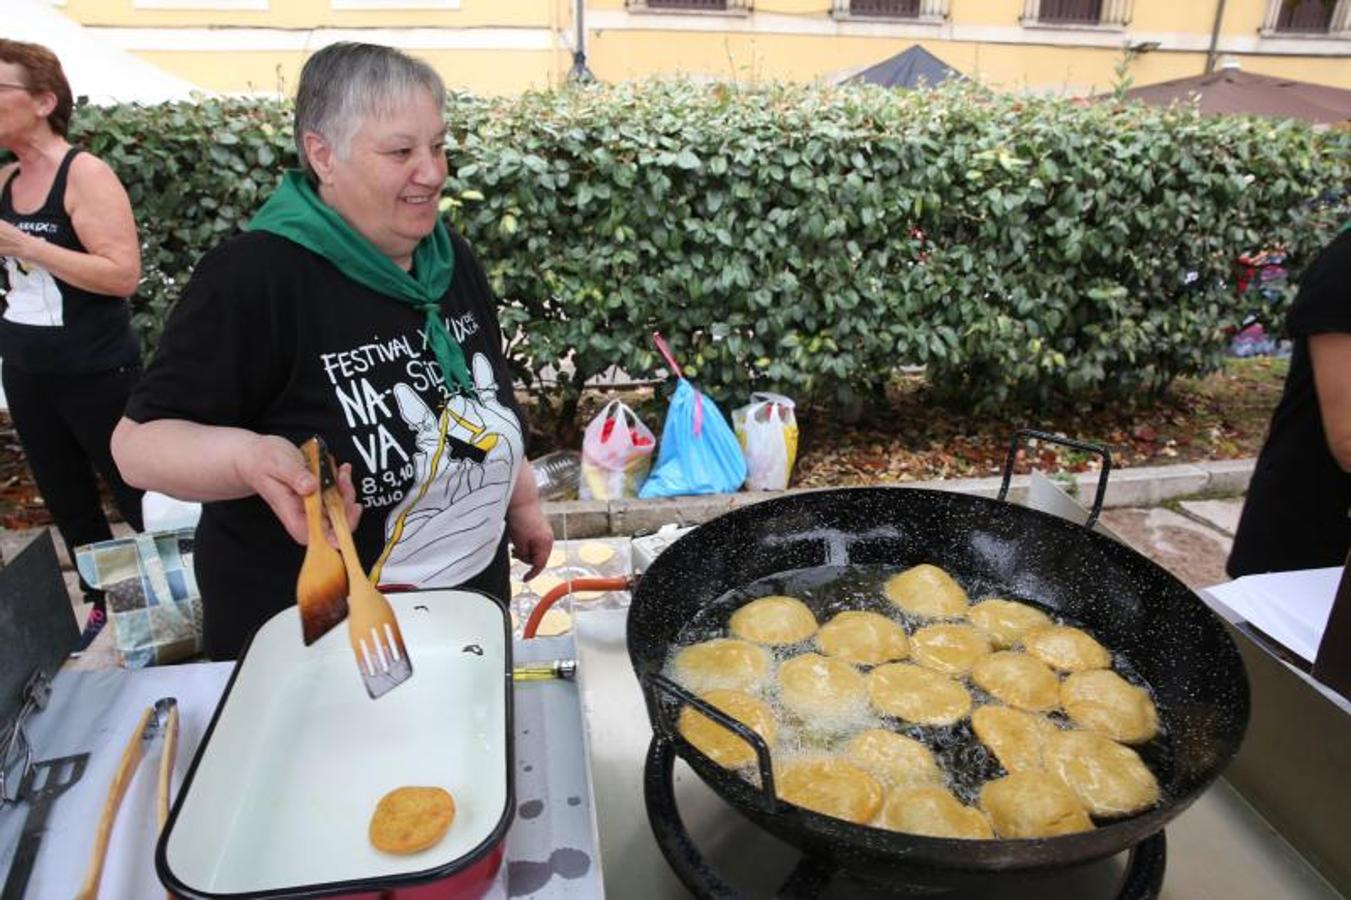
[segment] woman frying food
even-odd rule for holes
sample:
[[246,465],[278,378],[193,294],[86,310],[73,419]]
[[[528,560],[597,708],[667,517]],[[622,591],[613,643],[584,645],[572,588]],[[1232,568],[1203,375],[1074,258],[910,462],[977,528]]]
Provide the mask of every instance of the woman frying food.
[[161,343],[113,438],[113,455],[130,484],[205,503],[197,535],[195,570],[202,596],[206,647],[214,659],[235,657],[256,626],[293,601],[306,535],[303,498],[318,488],[296,445],[313,434],[321,434],[340,463],[339,480],[353,515],[363,510],[354,535],[363,564],[378,582],[478,589],[505,599],[509,591],[507,537],[535,575],[548,558],[553,541],[524,452],[523,421],[512,391],[493,294],[470,246],[443,223],[437,205],[446,174],[443,82],[429,66],[388,47],[347,43],[328,46],[311,57],[302,71],[295,108],[295,138],[302,170],[289,172],[243,234],[227,240],[202,258],[167,324]]

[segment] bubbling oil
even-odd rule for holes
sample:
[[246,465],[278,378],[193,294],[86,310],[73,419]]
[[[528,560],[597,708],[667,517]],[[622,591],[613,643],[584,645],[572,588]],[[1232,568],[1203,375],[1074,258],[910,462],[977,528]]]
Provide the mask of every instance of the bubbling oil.
[[[977,805],[981,786],[1007,774],[995,756],[974,734],[969,714],[951,725],[924,725],[877,713],[866,700],[855,708],[845,705],[830,715],[803,720],[785,706],[778,692],[777,667],[801,653],[820,652],[811,638],[796,644],[770,648],[773,661],[760,696],[771,708],[781,727],[771,753],[777,761],[803,754],[841,753],[847,741],[862,730],[879,728],[920,740],[933,753],[950,791],[965,804]],[[669,652],[663,672],[679,682],[672,663],[676,654],[689,645],[730,635],[727,622],[738,608],[761,596],[780,595],[795,597],[807,605],[822,626],[840,612],[855,610],[877,612],[899,623],[908,635],[934,620],[912,615],[887,600],[883,587],[886,579],[902,570],[894,567],[853,565],[816,567],[777,573],[733,590],[705,606],[687,623]],[[1058,624],[1093,632],[1081,622],[1026,597],[1008,592],[1003,586],[951,573],[974,603],[995,596],[1038,608]],[[1167,802],[1166,775],[1172,771],[1172,752],[1164,720],[1160,716],[1159,735],[1144,744],[1132,747],[1155,775],[1161,789],[1160,803]],[[1145,689],[1157,707],[1154,691],[1123,654],[1109,646],[1113,670],[1127,681]],[[972,696],[972,708],[999,703],[967,675],[957,679]],[[1067,715],[1058,708],[1046,715],[1058,728],[1072,728]],[[752,766],[740,774],[749,782],[758,786],[759,776]],[[865,677],[872,666],[856,666]]]

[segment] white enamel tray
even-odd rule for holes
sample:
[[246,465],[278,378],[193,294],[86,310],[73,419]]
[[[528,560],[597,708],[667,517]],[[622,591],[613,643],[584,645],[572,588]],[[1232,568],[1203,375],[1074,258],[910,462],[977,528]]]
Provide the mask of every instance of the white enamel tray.
[[[390,888],[453,874],[500,844],[512,817],[510,629],[504,610],[486,595],[461,591],[424,591],[390,595],[414,669],[413,677],[376,701],[363,688],[343,622],[310,647],[303,646],[296,607],[290,607],[263,624],[240,660],[186,778],[158,847],[157,867],[168,888],[189,897],[282,896]],[[403,785],[441,786],[454,796],[457,812],[447,836],[433,848],[406,857],[380,853],[368,842],[368,822],[381,795]]]

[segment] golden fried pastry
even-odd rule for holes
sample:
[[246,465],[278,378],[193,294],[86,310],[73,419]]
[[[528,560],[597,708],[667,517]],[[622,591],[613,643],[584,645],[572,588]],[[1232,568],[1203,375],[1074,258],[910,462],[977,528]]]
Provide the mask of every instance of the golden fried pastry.
[[774,777],[777,795],[782,799],[797,806],[857,824],[867,823],[875,816],[882,804],[883,790],[878,781],[862,769],[843,760],[830,757],[795,759],[776,769]]
[[570,631],[573,626],[572,616],[566,611],[555,608],[549,608],[541,618],[536,630],[536,636],[547,637],[563,635]]
[[866,683],[863,676],[850,664],[842,660],[813,653],[806,653],[791,658],[780,666],[777,675],[779,698],[785,708],[809,724],[824,724],[859,715],[866,710]]
[[784,596],[765,596],[752,601],[741,607],[730,617],[729,628],[734,636],[757,643],[775,646],[796,644],[809,638],[817,631],[818,625],[814,614],[800,599]]
[[[678,722],[679,733],[691,744],[716,763],[726,768],[736,768],[755,763],[756,755],[752,746],[734,733],[693,708],[687,706],[681,710]],[[701,699],[755,731],[772,747],[777,734],[777,723],[768,704],[761,700],[743,692],[725,689],[714,689],[701,694]]]
[[962,684],[938,672],[908,663],[891,663],[873,669],[867,677],[868,692],[872,705],[878,712],[920,724],[944,725],[955,723],[967,715],[971,706],[971,696]]
[[889,578],[885,584],[884,591],[890,601],[908,613],[927,618],[954,618],[964,616],[968,608],[968,598],[964,589],[942,569],[930,564],[920,564]]
[[1077,628],[1053,625],[1047,628],[1036,629],[1024,635],[1023,646],[1026,651],[1057,670],[1071,672],[1108,668],[1112,662],[1109,651],[1087,633]]
[[995,598],[982,601],[971,608],[968,614],[969,621],[987,632],[996,648],[1006,649],[1017,644],[1028,631],[1052,626],[1052,621],[1044,612],[1028,604]]
[[547,559],[546,564],[546,568],[554,568],[562,565],[566,560],[566,553],[562,548],[554,547],[551,551]]
[[948,675],[961,676],[969,672],[976,663],[990,654],[992,649],[989,637],[981,630],[970,625],[945,623],[926,626],[916,631],[911,638],[911,656],[916,663]]
[[1060,687],[1060,702],[1073,722],[1083,729],[1101,733],[1114,740],[1130,744],[1141,743],[1154,737],[1158,731],[1157,709],[1145,690],[1129,683],[1111,670],[1099,669],[1075,673],[1067,677]]
[[551,590],[562,583],[563,579],[558,576],[551,573],[546,572],[537,576],[526,583],[529,588],[533,593],[542,598]]
[[1058,677],[1045,663],[1024,653],[1012,651],[999,651],[979,661],[972,669],[972,680],[981,688],[1008,705],[1035,712],[1047,711],[1058,706],[1060,683]]
[[770,651],[760,645],[737,639],[719,638],[688,646],[680,650],[674,658],[673,667],[676,680],[697,693],[715,688],[723,688],[751,692],[758,691],[764,684],[769,674],[772,658]]
[[909,652],[909,641],[905,632],[897,622],[878,613],[865,611],[846,611],[838,614],[823,626],[815,635],[815,643],[822,653],[857,664],[870,666],[905,658]]
[[997,760],[1008,773],[1044,769],[1043,750],[1047,738],[1058,729],[1045,717],[1004,706],[988,705],[977,708],[972,714],[972,727],[978,739],[993,752]]
[[910,737],[881,729],[869,729],[859,733],[847,742],[843,751],[844,757],[850,762],[869,772],[889,789],[900,789],[943,785],[943,776],[931,751],[922,743]]
[[879,820],[882,826],[893,831],[937,837],[968,839],[991,839],[993,835],[989,820],[981,810],[964,805],[947,789],[940,787],[920,787],[922,788],[894,790],[888,793]]
[[412,854],[432,847],[444,837],[454,818],[456,810],[452,795],[440,787],[405,786],[394,789],[380,799],[369,823],[368,836],[370,843],[381,851],[394,854]]
[[1047,837],[1091,830],[1094,826],[1085,807],[1072,791],[1055,777],[1046,773],[1029,771],[1014,773],[986,783],[980,790],[980,806],[989,817],[996,834],[1004,838],[1030,838]]
[[1074,730],[1057,731],[1047,741],[1044,753],[1047,770],[1066,784],[1093,815],[1108,817],[1130,815],[1144,810],[1158,801],[1160,792],[1157,780],[1135,751],[1096,733]]
[[616,551],[611,545],[597,541],[589,541],[581,545],[578,550],[578,557],[585,565],[596,566],[603,565],[615,556]]

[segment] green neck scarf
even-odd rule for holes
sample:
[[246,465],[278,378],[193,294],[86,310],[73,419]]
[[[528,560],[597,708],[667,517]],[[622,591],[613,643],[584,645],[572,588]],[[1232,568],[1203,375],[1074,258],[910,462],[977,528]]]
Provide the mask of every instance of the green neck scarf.
[[451,395],[475,388],[466,365],[463,350],[446,328],[439,303],[451,285],[454,271],[454,252],[446,226],[439,218],[432,233],[421,241],[413,252],[413,274],[403,270],[321,199],[304,174],[296,169],[285,172],[282,182],[246,227],[251,231],[268,231],[290,240],[324,257],[347,277],[375,291],[426,313],[426,335],[442,373],[443,383]]

